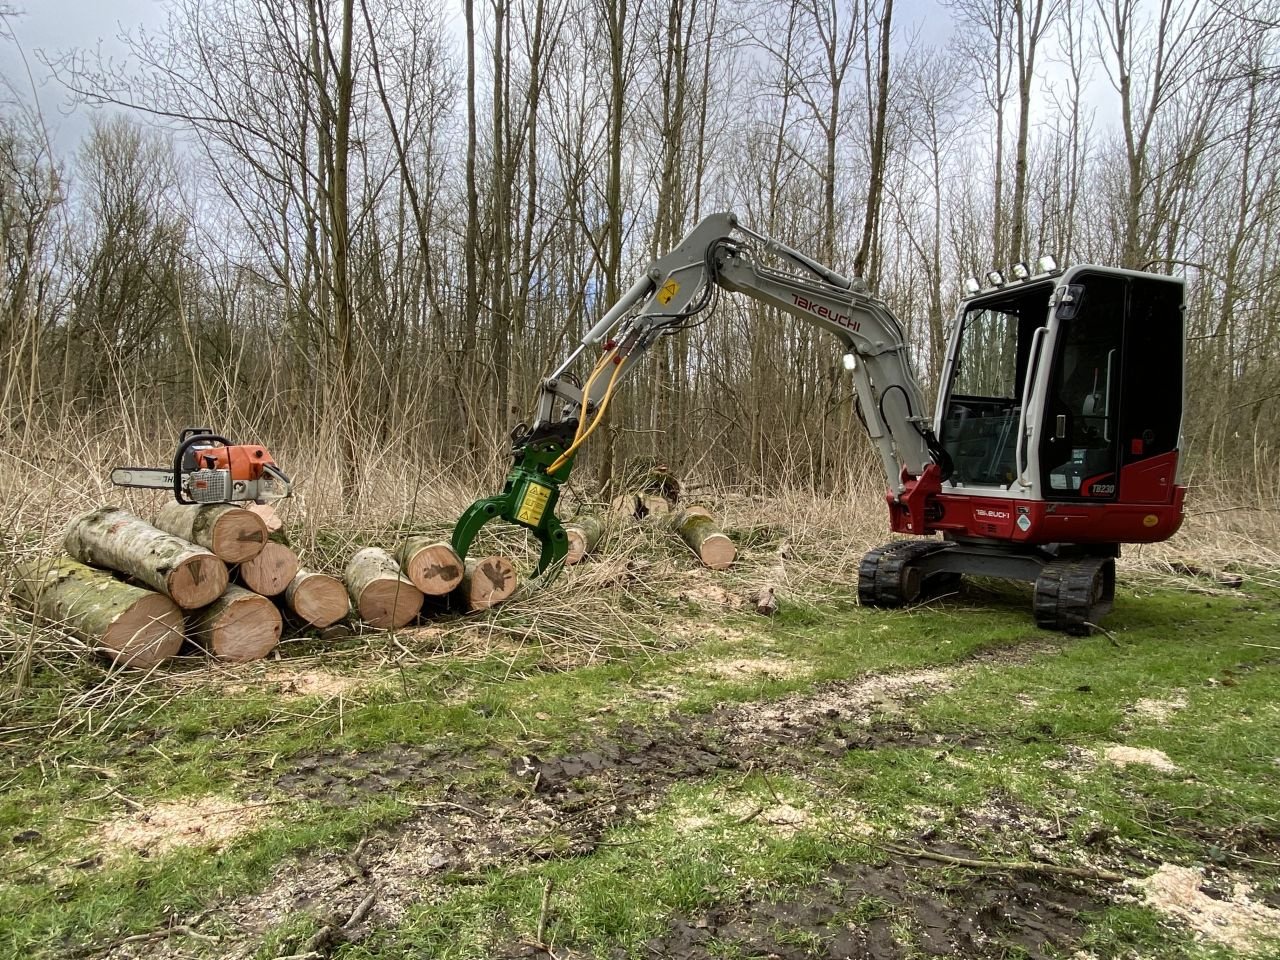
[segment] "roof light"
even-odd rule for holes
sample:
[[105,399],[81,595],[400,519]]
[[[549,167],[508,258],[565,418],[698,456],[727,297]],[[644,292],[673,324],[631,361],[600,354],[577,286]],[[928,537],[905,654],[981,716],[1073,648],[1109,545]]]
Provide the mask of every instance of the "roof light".
[[1011,272],[1014,278],[1019,281],[1028,279],[1030,275],[1030,270],[1028,265],[1025,261],[1021,261],[1012,265]]
[[975,277],[966,277],[963,282],[962,287],[965,294],[970,296],[975,295],[980,292],[981,288],[979,280]]
[[1057,263],[1056,258],[1052,255],[1042,255],[1037,261],[1037,268],[1042,273],[1051,273],[1057,270]]
[[986,274],[986,278],[991,285],[995,287],[1003,286],[1005,282],[1003,274],[998,270],[991,270]]

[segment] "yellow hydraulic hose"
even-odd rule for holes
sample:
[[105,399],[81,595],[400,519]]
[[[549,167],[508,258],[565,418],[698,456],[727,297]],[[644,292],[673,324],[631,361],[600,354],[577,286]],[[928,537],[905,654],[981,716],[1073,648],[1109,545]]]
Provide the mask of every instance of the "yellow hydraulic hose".
[[[553,473],[564,465],[576,452],[601,422],[605,414],[623,364],[622,360],[619,358],[612,373],[598,409],[589,426],[584,431],[585,416],[580,419],[578,431],[574,441],[548,468],[548,473]],[[583,392],[583,408],[585,412],[586,391],[598,372],[598,368],[588,380]],[[616,349],[605,356],[604,360],[615,359]]]

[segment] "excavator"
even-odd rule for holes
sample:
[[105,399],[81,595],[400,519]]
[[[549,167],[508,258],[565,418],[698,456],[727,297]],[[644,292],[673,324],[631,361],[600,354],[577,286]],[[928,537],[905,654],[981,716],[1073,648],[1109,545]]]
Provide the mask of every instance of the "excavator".
[[[601,423],[622,380],[660,337],[678,334],[715,305],[721,292],[749,297],[832,333],[844,347],[843,365],[855,385],[857,409],[887,475],[886,501],[892,534],[909,535],[867,552],[856,574],[861,604],[902,608],[955,588],[965,575],[1033,582],[1033,611],[1039,627],[1080,635],[1089,633],[1112,608],[1120,545],[1166,541],[1182,523],[1185,492],[1179,473],[1184,383],[1184,284],[1179,278],[1087,264],[1061,269],[1051,256],[968,280],[952,327],[933,415],[908,356],[904,325],[864,286],[723,212],[705,217],[672,251],[658,258],[589,331],[564,362],[541,382],[534,421],[512,431],[513,464],[501,493],[472,503],[455,526],[452,546],[464,557],[483,525],[499,519],[529,530],[541,544],[537,572],[553,578],[567,552],[567,537],[554,509],[580,448]],[[580,355],[599,354],[583,382],[567,372]]]

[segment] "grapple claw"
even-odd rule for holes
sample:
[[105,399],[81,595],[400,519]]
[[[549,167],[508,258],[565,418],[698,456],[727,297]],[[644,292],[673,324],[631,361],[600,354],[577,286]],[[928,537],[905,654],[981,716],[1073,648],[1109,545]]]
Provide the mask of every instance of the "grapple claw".
[[508,476],[501,494],[476,501],[465,511],[455,526],[452,538],[453,549],[464,559],[481,528],[489,522],[500,519],[530,530],[542,545],[536,575],[547,575],[548,582],[558,575],[568,551],[568,537],[555,513],[560,484],[566,479],[571,465],[567,463],[553,474],[547,469],[561,450],[558,444],[532,445],[521,452],[522,456]]

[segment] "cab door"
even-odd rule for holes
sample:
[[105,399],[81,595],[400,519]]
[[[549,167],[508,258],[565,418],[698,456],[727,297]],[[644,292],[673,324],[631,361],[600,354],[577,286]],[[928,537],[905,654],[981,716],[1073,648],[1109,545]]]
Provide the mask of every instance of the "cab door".
[[1042,496],[1047,500],[1101,502],[1168,502],[1173,492],[1182,408],[1183,371],[1182,282],[1161,277],[1083,267],[1065,277],[1054,315],[1053,353],[1040,427],[1039,458]]

